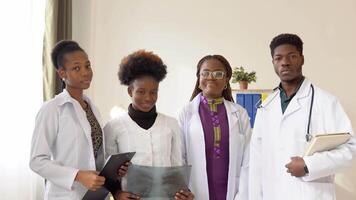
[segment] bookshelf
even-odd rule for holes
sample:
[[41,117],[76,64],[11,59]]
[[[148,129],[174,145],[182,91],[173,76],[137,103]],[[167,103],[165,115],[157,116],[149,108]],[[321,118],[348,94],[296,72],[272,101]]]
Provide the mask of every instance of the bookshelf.
[[273,90],[271,89],[254,89],[244,90],[236,89],[232,89],[232,91],[235,102],[245,108],[249,116],[250,120],[250,124],[253,129],[254,125],[255,117],[256,115],[258,106],[260,105],[262,101],[266,99],[269,94],[273,92]]

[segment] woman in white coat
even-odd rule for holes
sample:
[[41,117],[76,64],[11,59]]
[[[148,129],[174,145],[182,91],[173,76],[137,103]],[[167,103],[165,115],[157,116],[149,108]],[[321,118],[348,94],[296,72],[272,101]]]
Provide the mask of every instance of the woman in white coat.
[[89,88],[93,74],[88,56],[80,46],[74,41],[60,41],[54,48],[51,55],[53,63],[60,77],[65,84],[65,90],[53,99],[43,104],[37,116],[32,141],[30,161],[30,166],[32,170],[47,180],[46,182],[44,199],[59,200],[77,200],[81,199],[87,189],[96,190],[104,184],[105,178],[98,175],[96,171],[101,169],[104,163],[103,137],[102,132],[99,113],[88,97],[83,94],[83,90]]
[[191,102],[184,107],[179,116],[179,123],[183,137],[183,153],[186,163],[193,166],[190,179],[190,189],[198,200],[232,200],[236,199],[243,200],[247,200],[248,172],[248,150],[251,131],[248,115],[245,109],[233,102],[229,81],[232,74],[232,70],[228,61],[222,55],[209,55],[204,57],[198,62],[196,75],[197,77],[196,85],[191,98]]
[[[128,93],[131,98],[132,103],[128,106],[128,112],[121,116],[109,122],[104,126],[106,146],[106,151],[108,155],[127,152],[136,152],[135,156],[132,158],[131,162],[137,165],[163,167],[182,166],[181,140],[177,121],[173,118],[157,112],[155,106],[158,96],[159,83],[166,77],[166,65],[162,62],[161,58],[151,52],[140,50],[129,55],[122,60],[118,74],[121,84],[128,86]],[[183,200],[193,199],[193,194],[187,190],[177,191],[175,199]],[[125,192],[121,192],[117,196],[118,199],[125,195],[137,199],[136,195]],[[123,189],[126,190],[125,186],[123,183]]]

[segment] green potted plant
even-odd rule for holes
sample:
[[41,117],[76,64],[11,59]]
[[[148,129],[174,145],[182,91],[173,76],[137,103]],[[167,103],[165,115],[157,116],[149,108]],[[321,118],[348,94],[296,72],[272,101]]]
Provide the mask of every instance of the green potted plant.
[[255,71],[249,72],[245,71],[245,69],[241,66],[242,67],[237,67],[233,69],[232,76],[232,83],[237,83],[238,81],[241,90],[245,90],[248,88],[248,84],[252,82],[256,82],[256,73]]

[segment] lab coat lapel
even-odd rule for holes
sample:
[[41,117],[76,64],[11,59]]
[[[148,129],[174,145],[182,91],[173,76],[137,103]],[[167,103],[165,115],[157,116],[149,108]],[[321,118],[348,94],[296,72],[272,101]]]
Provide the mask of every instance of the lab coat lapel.
[[283,115],[283,119],[287,117],[293,113],[297,111],[302,107],[300,101],[302,99],[307,97],[309,92],[310,84],[309,80],[305,79],[304,80],[302,84],[294,98],[291,101],[288,106]]
[[194,131],[194,142],[198,142],[200,144],[196,145],[198,146],[202,149],[203,149],[205,155],[205,144],[204,133],[201,120],[200,117],[199,112],[200,98],[201,94],[198,94],[193,100],[192,108],[191,112],[192,116],[189,122],[189,123]]
[[237,112],[238,112],[237,108],[230,105],[230,103],[226,100],[224,98],[224,104],[226,109],[228,120],[229,129],[229,133],[236,132],[236,130],[238,130],[240,134],[240,130],[238,124],[238,117],[239,117]]
[[283,115],[283,119],[287,117],[301,108],[301,106],[299,102],[299,101],[296,96],[291,100],[291,101],[288,106]]
[[64,90],[64,92],[68,101],[72,103],[74,110],[80,125],[82,128],[89,143],[90,144],[92,144],[91,139],[91,128],[86,116],[86,114],[85,112],[80,105],[79,102],[72,98],[68,92],[69,91]]
[[235,177],[237,176],[237,172],[238,166],[236,166],[237,162],[237,158],[241,155],[235,155],[240,152],[239,151],[239,146],[240,148],[243,144],[241,140],[239,140],[239,135],[237,134],[244,134],[240,132],[242,131],[242,127],[239,126],[239,117],[237,108],[233,106],[226,100],[224,100],[224,104],[226,109],[228,119],[229,131],[229,159],[228,186],[228,190],[227,199],[233,199],[234,197],[234,190],[236,182],[234,178]]
[[80,124],[83,129],[87,139],[91,145],[91,128],[89,123],[87,119],[85,111],[83,110],[78,102],[75,102],[74,104],[75,112],[78,118]]
[[[191,103],[190,109],[188,111],[190,116],[190,120],[188,122],[190,128],[189,133],[190,131],[189,138],[190,138],[189,142],[192,144],[188,145],[195,150],[190,152],[195,152],[194,155],[187,156],[195,159],[199,158],[199,165],[202,167],[199,169],[206,169],[205,142],[204,133],[202,123],[200,118],[199,111],[200,98],[201,94],[200,94],[195,97]],[[200,170],[194,173],[198,174],[197,179],[193,180],[195,186],[201,186],[196,188],[199,191],[200,195],[204,195],[204,199],[208,199],[208,182],[206,170]]]

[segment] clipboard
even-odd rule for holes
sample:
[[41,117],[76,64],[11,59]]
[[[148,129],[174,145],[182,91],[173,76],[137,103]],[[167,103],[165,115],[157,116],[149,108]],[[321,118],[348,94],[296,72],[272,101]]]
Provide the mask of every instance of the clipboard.
[[85,194],[82,200],[104,200],[108,194],[109,193],[109,189],[107,188],[114,188],[113,184],[116,184],[117,180],[117,171],[121,165],[122,165],[127,162],[128,162],[132,159],[136,152],[129,152],[125,153],[122,153],[109,156],[105,165],[101,171],[100,170],[99,176],[104,176],[105,178],[105,182],[104,187],[102,187],[95,191],[88,190]]
[[326,151],[337,148],[339,146],[347,142],[352,136],[350,133],[333,133],[331,134],[320,134],[313,136],[305,152],[304,156],[308,156],[312,155],[316,152],[321,152]]

